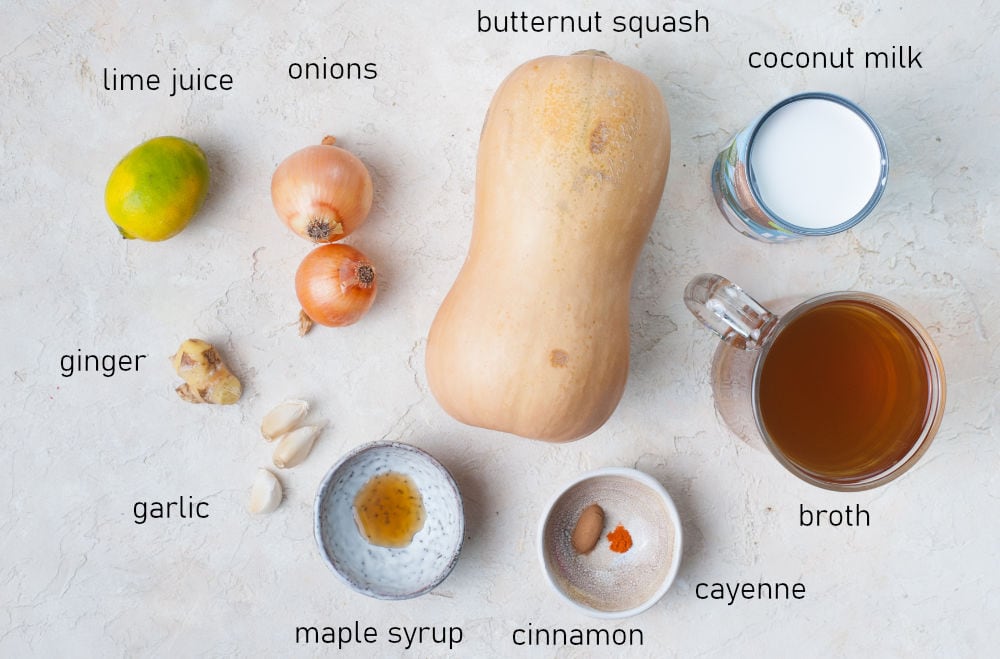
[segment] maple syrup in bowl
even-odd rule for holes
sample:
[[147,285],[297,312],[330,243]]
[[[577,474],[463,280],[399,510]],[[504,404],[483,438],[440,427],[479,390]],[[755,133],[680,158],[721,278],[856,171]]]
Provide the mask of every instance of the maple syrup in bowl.
[[447,577],[457,561],[464,537],[464,516],[461,495],[450,473],[431,455],[413,446],[397,442],[377,442],[358,447],[343,457],[326,475],[317,494],[314,513],[314,530],[322,557],[338,577],[356,591],[378,599],[407,599],[427,593]]
[[411,477],[403,473],[389,471],[375,475],[359,490],[354,502],[355,520],[362,535],[373,545],[390,548],[402,548],[410,545],[414,537],[423,527],[426,517],[421,494]]

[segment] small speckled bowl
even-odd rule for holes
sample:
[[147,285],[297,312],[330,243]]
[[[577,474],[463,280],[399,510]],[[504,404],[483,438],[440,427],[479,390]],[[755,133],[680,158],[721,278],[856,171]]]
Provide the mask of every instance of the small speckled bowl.
[[[343,457],[327,474],[321,484],[315,500],[314,530],[321,554],[326,562],[343,581],[356,591],[378,599],[395,600],[417,597],[430,591],[447,577],[456,563],[464,539],[464,516],[460,493],[450,473],[429,454],[413,446],[395,442],[375,442],[358,447]],[[405,548],[385,548],[370,544],[359,531],[354,514],[354,501],[358,492],[372,477],[390,471],[405,474],[411,478],[421,495],[426,515],[423,527]]]
[[[538,533],[539,558],[548,581],[563,599],[589,615],[599,618],[625,618],[642,612],[660,600],[675,579],[681,561],[682,533],[679,517],[672,499],[660,483],[645,473],[629,468],[605,468],[584,473],[570,483],[550,501],[543,514]],[[577,554],[571,543],[571,536],[582,511],[595,502],[605,513],[604,527],[596,547],[589,554]],[[634,545],[624,553],[613,552],[606,536],[620,524],[629,531]]]

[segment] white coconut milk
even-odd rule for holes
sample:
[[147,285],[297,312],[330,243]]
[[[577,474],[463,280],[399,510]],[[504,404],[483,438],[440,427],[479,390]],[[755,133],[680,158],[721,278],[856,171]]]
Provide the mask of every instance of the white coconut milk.
[[862,211],[877,190],[880,181],[882,157],[877,137],[865,120],[848,107],[827,99],[807,98],[786,104],[770,115],[760,127],[750,148],[750,167],[762,202],[778,217],[789,224],[810,229],[833,227],[847,221]]

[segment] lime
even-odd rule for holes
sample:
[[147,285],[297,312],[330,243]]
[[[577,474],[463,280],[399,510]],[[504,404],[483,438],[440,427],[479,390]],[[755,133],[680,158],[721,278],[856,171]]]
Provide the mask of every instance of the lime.
[[124,238],[152,241],[166,240],[180,232],[199,210],[206,196],[209,182],[209,170],[205,155],[196,144],[178,137],[157,137],[141,144],[130,151],[116,166],[109,177],[105,192],[105,203],[108,214]]

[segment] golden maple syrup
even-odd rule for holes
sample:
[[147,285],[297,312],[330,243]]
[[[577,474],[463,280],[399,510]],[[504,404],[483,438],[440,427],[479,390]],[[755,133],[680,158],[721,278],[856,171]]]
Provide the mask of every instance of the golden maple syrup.
[[359,491],[354,500],[354,510],[356,523],[361,534],[370,544],[390,548],[400,548],[408,546],[416,534],[423,527],[426,516],[421,495],[412,479],[407,475],[390,471],[373,476]]

